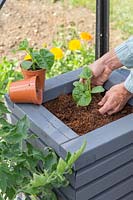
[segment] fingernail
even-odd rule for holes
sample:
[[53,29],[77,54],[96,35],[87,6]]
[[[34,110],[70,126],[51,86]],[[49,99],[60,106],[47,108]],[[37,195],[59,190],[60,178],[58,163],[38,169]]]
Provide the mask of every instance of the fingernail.
[[105,114],[100,108],[99,110],[100,114],[104,115]]
[[100,106],[104,105],[103,104],[103,102],[101,101],[97,104]]

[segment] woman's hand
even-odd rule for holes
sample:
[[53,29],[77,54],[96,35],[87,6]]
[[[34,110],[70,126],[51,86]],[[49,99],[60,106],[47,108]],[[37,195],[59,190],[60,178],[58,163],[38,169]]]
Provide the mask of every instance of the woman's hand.
[[111,115],[123,109],[123,108],[127,102],[133,95],[129,92],[127,90],[124,85],[124,83],[121,83],[112,87],[111,88],[109,91],[107,91],[105,95],[99,103],[100,106],[102,106],[99,110],[100,113],[102,114],[106,114],[106,113],[110,115]]
[[[115,52],[115,50],[111,50],[100,58],[90,65],[89,66],[89,67],[92,71],[93,75],[92,80],[92,84],[95,85],[102,85],[108,80],[109,76],[113,70],[118,68],[122,66],[122,65],[117,56]],[[81,79],[82,82],[86,81],[82,79]]]

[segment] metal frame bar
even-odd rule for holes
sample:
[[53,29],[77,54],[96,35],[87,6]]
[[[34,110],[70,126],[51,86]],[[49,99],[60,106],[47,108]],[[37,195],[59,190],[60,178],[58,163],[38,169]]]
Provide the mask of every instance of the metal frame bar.
[[4,4],[6,0],[0,0],[0,10]]
[[109,10],[110,0],[96,0],[96,48],[95,52],[96,58],[97,59],[107,52],[109,49]]

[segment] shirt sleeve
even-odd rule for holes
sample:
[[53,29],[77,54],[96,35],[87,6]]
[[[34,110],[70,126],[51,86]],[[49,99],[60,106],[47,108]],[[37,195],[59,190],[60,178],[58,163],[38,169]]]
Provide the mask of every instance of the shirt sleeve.
[[[133,37],[131,37],[126,41],[124,42],[120,45],[115,48],[116,55],[117,55],[120,61],[124,66],[129,67],[127,68],[133,68]],[[133,93],[133,70],[131,69],[131,71],[124,84],[126,88],[129,92]]]
[[124,84],[125,88],[131,93],[133,93],[133,71],[132,69],[129,75],[125,81]]

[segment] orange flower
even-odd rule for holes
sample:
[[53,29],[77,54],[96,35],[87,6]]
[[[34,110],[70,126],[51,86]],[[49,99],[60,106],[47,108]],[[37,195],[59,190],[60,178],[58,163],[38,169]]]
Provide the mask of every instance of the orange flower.
[[80,34],[80,38],[86,41],[88,41],[92,40],[92,35],[90,33],[86,32],[81,32]]
[[81,48],[81,44],[80,40],[74,39],[75,40],[71,40],[68,45],[70,50],[75,51],[75,50],[79,50]]
[[32,60],[31,56],[28,54],[26,56],[25,54],[24,60]]
[[63,57],[63,53],[62,49],[55,47],[54,47],[49,51],[52,51],[50,52],[54,54],[56,60],[61,59]]

